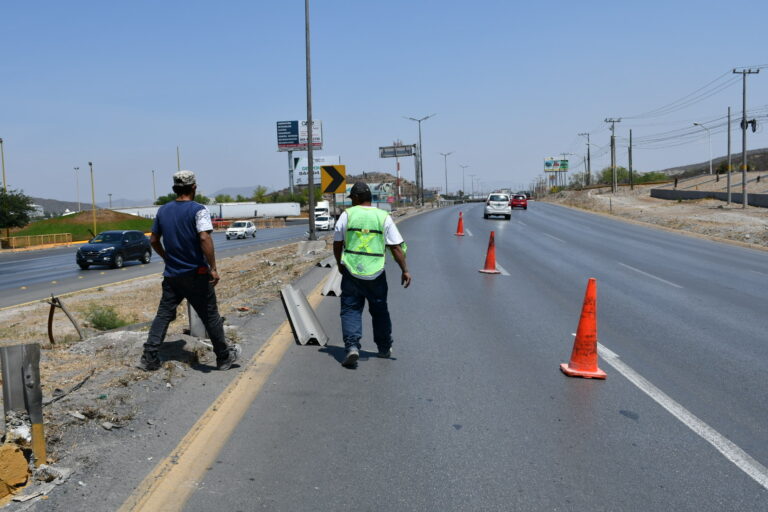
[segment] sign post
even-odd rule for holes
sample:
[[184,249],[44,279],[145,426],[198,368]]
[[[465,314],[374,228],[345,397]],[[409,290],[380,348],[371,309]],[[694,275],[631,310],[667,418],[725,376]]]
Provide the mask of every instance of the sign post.
[[[399,159],[401,157],[416,156],[416,145],[404,145],[397,140],[393,146],[379,147],[380,154],[380,158],[396,158],[396,164],[397,180],[396,187],[397,205],[402,207],[401,200],[401,183]],[[416,171],[418,178],[418,165]]]

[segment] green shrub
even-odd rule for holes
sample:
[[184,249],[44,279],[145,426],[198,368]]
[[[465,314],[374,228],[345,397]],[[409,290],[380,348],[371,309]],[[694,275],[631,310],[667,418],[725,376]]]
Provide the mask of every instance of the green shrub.
[[87,309],[85,314],[87,320],[95,329],[104,331],[118,328],[129,324],[129,322],[121,318],[112,306],[108,306],[96,304],[90,304]]

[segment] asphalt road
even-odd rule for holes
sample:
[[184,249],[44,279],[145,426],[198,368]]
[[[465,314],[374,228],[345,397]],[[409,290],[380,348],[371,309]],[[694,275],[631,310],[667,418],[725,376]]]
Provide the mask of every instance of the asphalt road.
[[[396,265],[389,263],[390,307],[395,325],[394,359],[376,359],[368,321],[359,368],[350,371],[338,365],[343,355],[336,297],[325,298],[315,310],[332,341],[327,348],[292,346],[185,507],[189,511],[223,510],[463,510],[766,510],[768,491],[755,480],[768,463],[768,399],[766,394],[768,253],[653,230],[547,204],[532,203],[527,211],[514,211],[512,221],[482,219],[482,205],[453,207],[406,220],[400,226],[409,246],[408,261],[415,281],[410,289],[401,290]],[[598,280],[599,341],[617,357],[599,364],[609,374],[606,381],[567,378],[557,368],[569,358],[588,277]],[[497,260],[505,275],[481,275],[490,230],[496,230]],[[459,209],[464,211],[467,237],[454,237]],[[758,474],[754,479],[732,461],[749,462],[751,456]],[[680,420],[693,417],[710,429],[689,427]],[[632,370],[646,379],[628,380]]]
[[[92,287],[101,286],[116,282],[161,272],[163,268],[162,260],[154,254],[151,262],[145,266],[138,261],[125,262],[125,267],[116,270],[105,266],[94,266],[87,270],[80,269],[75,262],[76,246],[65,247],[4,254],[0,252],[0,308],[46,298],[53,294],[58,295]],[[288,227],[257,230],[256,238],[226,240],[223,232],[214,233],[214,241],[217,257],[233,256],[282,244],[291,241],[306,239],[307,221],[292,221]]]

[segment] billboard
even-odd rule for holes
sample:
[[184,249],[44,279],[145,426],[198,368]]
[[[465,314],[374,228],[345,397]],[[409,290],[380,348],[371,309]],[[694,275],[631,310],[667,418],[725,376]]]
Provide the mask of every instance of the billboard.
[[395,146],[379,147],[380,154],[380,158],[395,158],[413,156],[415,153],[416,144],[412,145],[399,145]]
[[551,158],[544,159],[544,172],[564,172],[568,171],[569,165],[569,161]]
[[[308,122],[304,120],[302,121],[281,121],[277,122],[277,133],[278,151],[306,151],[309,137]],[[312,145],[313,149],[322,149],[322,122],[319,120],[313,120],[312,139]]]
[[[313,162],[314,174],[313,181],[316,186],[321,186],[321,181],[320,168],[324,165],[340,165],[340,156],[336,155],[324,155],[313,155]],[[299,158],[295,166],[294,173],[295,185],[307,185],[308,181],[309,167],[307,158]]]

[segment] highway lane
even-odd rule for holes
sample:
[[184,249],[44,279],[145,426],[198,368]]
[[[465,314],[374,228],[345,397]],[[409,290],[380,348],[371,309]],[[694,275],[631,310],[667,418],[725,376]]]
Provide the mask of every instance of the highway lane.
[[[111,283],[162,272],[163,267],[162,260],[154,254],[150,263],[145,265],[137,261],[126,262],[122,269],[94,266],[87,270],[80,269],[75,262],[75,254],[77,246],[64,247],[6,254],[0,254],[0,308],[46,298],[53,294],[57,295],[91,287],[103,286]],[[275,228],[258,230],[256,238],[226,240],[224,232],[215,232],[213,237],[218,258],[237,255],[278,245],[288,242],[306,239],[307,222],[296,221],[284,228]]]
[[[563,377],[557,366],[568,359],[588,277],[598,279],[599,340],[633,369],[763,465],[768,465],[768,413],[764,379],[768,356],[764,348],[768,291],[760,274],[768,262],[768,254],[636,226],[551,205],[533,202],[527,211],[514,211],[512,221],[482,219],[482,204],[449,208],[403,221],[401,228],[409,245],[408,259],[415,281],[409,290],[397,288],[397,267],[389,263],[390,305],[395,323],[395,358],[383,361],[364,351],[357,370],[343,370],[337,298],[324,298],[316,312],[332,340],[328,348],[292,346],[185,509],[195,512],[217,508],[290,510],[763,510],[767,490],[602,359],[600,367],[610,374],[606,382]],[[481,275],[490,229],[496,230],[497,259],[510,275]],[[472,236],[454,237],[459,209],[465,212],[465,226]],[[368,320],[363,350],[374,351]]]

